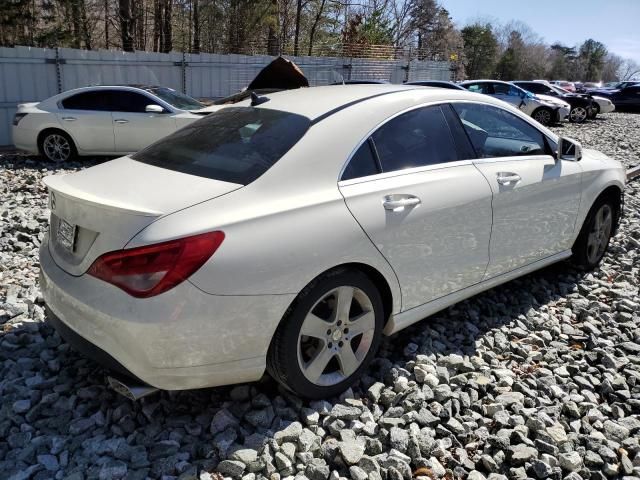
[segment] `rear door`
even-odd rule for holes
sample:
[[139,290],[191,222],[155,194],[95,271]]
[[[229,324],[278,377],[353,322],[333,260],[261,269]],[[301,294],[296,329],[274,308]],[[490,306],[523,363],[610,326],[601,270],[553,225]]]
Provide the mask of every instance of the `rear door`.
[[570,248],[580,203],[582,170],[578,162],[556,160],[552,154],[555,147],[545,135],[531,124],[508,111],[494,106],[460,102],[454,105],[479,157],[474,163],[490,184],[493,194],[493,224],[490,249],[490,260],[486,278],[499,275],[561,252]]
[[177,126],[173,113],[165,109],[162,113],[151,113],[145,111],[147,105],[157,105],[163,107],[152,98],[142,93],[129,90],[113,90],[111,99],[116,151],[122,153],[128,153],[135,152],[174,132]]
[[339,187],[349,209],[372,241],[393,267],[401,285],[403,310],[409,309],[479,282],[483,277],[488,261],[488,252],[491,224],[491,188],[470,159],[473,153],[465,137],[459,145],[446,120],[458,122],[448,105],[422,107],[396,116],[383,125],[360,146],[349,162],[339,183]]
[[107,91],[103,89],[85,91],[68,97],[60,102],[62,108],[56,115],[63,129],[69,133],[80,153],[111,153],[115,152],[114,132]]

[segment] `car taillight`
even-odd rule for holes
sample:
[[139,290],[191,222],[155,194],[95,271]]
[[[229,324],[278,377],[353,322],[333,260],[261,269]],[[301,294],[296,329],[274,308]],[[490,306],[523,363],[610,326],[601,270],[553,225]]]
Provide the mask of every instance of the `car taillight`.
[[145,246],[106,253],[96,259],[89,269],[88,274],[112,284],[118,287],[134,297],[141,298],[151,297],[167,291],[184,281],[202,266],[214,253],[218,249],[226,236],[221,230]]
[[20,120],[26,116],[28,114],[26,113],[16,113],[13,120],[13,125],[16,126],[19,124]]

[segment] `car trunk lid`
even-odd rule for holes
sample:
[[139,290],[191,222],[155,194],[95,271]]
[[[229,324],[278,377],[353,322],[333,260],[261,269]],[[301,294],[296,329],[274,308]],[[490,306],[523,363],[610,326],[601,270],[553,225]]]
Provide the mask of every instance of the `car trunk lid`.
[[73,275],[82,275],[97,257],[107,252],[124,248],[131,238],[160,217],[241,188],[241,185],[196,176],[169,170],[135,161],[128,157],[123,157],[73,174],[45,177],[44,182],[49,191],[49,205],[51,209],[49,244],[50,251],[56,263],[64,270]]

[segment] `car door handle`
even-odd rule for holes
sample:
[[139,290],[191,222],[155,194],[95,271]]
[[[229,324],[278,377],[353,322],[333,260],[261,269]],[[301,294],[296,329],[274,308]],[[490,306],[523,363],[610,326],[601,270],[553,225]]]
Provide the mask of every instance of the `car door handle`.
[[497,182],[501,185],[508,185],[512,183],[514,184],[521,180],[521,177],[517,174],[510,172],[498,172],[497,175]]
[[62,120],[66,121],[71,122],[76,120],[76,117],[62,117]]
[[383,205],[386,210],[394,210],[400,208],[414,206],[419,205],[421,202],[420,198],[412,195],[388,195],[383,198]]
[[115,119],[114,122],[120,124],[124,124],[129,123],[129,121],[125,119]]

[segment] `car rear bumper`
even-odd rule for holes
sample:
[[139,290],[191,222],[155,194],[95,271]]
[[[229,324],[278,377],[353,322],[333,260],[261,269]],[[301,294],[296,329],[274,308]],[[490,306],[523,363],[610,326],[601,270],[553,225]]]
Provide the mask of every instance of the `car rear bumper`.
[[87,275],[75,276],[69,275],[56,265],[49,252],[47,242],[43,242],[40,252],[41,271],[40,276],[41,290],[51,315],[48,320],[70,344],[107,367],[160,389],[177,390],[207,387],[258,380],[264,374],[266,354],[273,333],[294,295],[220,296],[206,294],[187,281],[165,293],[148,299],[137,299],[102,281]]
[[23,151],[35,155],[39,154],[37,143],[38,132],[18,125],[19,126],[12,126],[12,138],[13,144],[17,150]]

